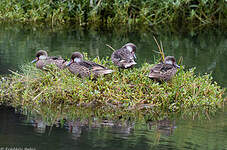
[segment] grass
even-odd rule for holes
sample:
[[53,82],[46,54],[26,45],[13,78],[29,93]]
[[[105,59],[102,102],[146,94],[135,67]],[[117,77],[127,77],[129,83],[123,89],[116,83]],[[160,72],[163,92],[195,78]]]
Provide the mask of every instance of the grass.
[[140,25],[149,27],[152,26],[164,25],[180,27],[181,28],[186,26],[190,28],[196,28],[200,26],[215,25],[226,25],[226,18],[227,14],[226,7],[226,1],[224,0],[217,1],[213,0],[159,0],[161,1],[153,0],[103,0],[90,0],[78,1],[74,0],[70,1],[64,0],[57,0],[53,1],[47,0],[2,0],[0,4],[0,19],[3,21],[22,22],[23,23],[48,24],[52,26],[66,24],[74,24],[82,26],[86,25],[97,26],[101,26],[132,25]]
[[194,75],[195,68],[186,71],[181,68],[175,77],[170,81],[162,84],[151,80],[147,76],[152,65],[145,63],[142,67],[119,71],[112,63],[108,57],[101,60],[97,57],[93,61],[101,63],[110,68],[116,70],[115,72],[106,76],[102,76],[94,80],[87,78],[82,79],[75,76],[66,69],[60,70],[54,66],[50,66],[50,70],[46,72],[36,69],[34,65],[26,64],[22,67],[20,72],[12,72],[9,76],[4,78],[1,82],[0,103],[8,104],[14,107],[19,107],[23,110],[31,110],[35,113],[42,116],[52,123],[60,119],[85,119],[93,117],[110,120],[159,120],[177,114],[193,118],[199,117],[201,114],[207,117],[216,112],[224,103],[224,89],[219,86],[212,78],[210,74],[200,75]]

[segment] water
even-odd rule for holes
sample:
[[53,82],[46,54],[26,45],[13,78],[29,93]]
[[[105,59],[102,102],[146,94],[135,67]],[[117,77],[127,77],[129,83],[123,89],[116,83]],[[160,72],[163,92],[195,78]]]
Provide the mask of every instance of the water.
[[[134,42],[137,46],[137,54],[139,65],[145,62],[154,63],[154,57],[158,56],[153,50],[158,50],[153,38],[154,34],[157,39],[162,41],[166,54],[173,55],[178,59],[182,56],[185,68],[196,67],[198,73],[212,72],[214,78],[222,87],[227,87],[227,69],[225,65],[227,64],[227,42],[226,33],[216,29],[212,29],[198,33],[192,32],[188,33],[180,32],[176,33],[161,31],[156,31],[144,33],[127,31],[97,31],[93,30],[85,31],[77,29],[44,29],[40,30],[33,26],[5,25],[0,25],[0,74],[8,74],[10,70],[18,70],[19,66],[34,59],[34,55],[37,50],[42,49],[48,50],[49,55],[62,55],[63,57],[70,58],[71,52],[76,51],[87,52],[89,57],[101,56],[100,57],[110,56],[112,52],[105,44],[109,44],[116,49],[128,42]],[[227,149],[227,111],[221,110],[215,117],[210,120],[186,120],[179,118],[172,120],[167,120],[156,123],[130,125],[121,127],[116,125],[112,125],[108,126],[104,125],[81,125],[75,124],[71,125],[67,124],[62,127],[50,127],[40,120],[21,115],[11,108],[0,106],[0,150],[12,147],[20,148],[43,149],[111,149],[208,149],[212,150],[215,149]]]
[[1,68],[0,73],[3,74],[9,73],[8,69],[17,70],[19,66],[26,62],[33,60],[36,51],[40,49],[48,50],[49,55],[61,55],[66,58],[70,58],[72,52],[76,51],[87,52],[89,57],[94,57],[98,56],[102,57],[111,56],[112,50],[105,45],[108,44],[117,49],[121,47],[128,42],[134,42],[137,46],[137,53],[138,61],[140,64],[144,62],[154,63],[154,58],[159,55],[153,51],[158,51],[158,49],[153,38],[154,34],[157,39],[162,41],[166,55],[174,55],[178,60],[182,55],[183,59],[183,63],[187,68],[196,67],[199,73],[212,72],[216,81],[223,86],[227,87],[227,70],[225,66],[227,62],[227,42],[226,33],[215,29],[211,29],[200,33],[196,33],[192,32],[188,33],[180,32],[174,35],[172,32],[158,31],[145,33],[125,31],[120,31],[116,30],[112,31],[97,31],[93,30],[85,31],[77,29],[67,29],[52,30],[48,28],[42,29],[41,30],[34,27],[24,26],[0,25],[0,64]]
[[37,120],[28,119],[24,116],[15,113],[13,109],[2,107],[0,107],[0,148],[14,147],[21,148],[31,148],[39,150],[47,149],[51,150],[58,149],[64,149],[68,150],[73,149],[80,149],[84,150],[95,149],[93,150],[108,149],[112,150],[121,149],[125,150],[132,149],[154,149],[161,150],[172,149],[176,150],[188,149],[221,150],[227,149],[227,113],[219,113],[216,118],[209,120],[197,120],[191,121],[178,119],[171,121],[166,120],[156,123],[151,123],[139,125],[121,127],[117,126],[106,126],[102,125],[96,126],[91,126],[75,124],[74,123],[73,128],[65,127],[45,127],[42,122]]

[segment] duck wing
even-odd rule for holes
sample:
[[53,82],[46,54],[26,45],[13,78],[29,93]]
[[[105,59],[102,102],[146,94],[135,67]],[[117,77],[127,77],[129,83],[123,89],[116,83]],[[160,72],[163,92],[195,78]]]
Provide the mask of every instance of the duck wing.
[[89,68],[86,67],[78,64],[76,63],[72,63],[68,68],[69,71],[74,74],[77,75],[82,78],[89,76],[90,76],[90,72]]
[[128,60],[133,59],[133,57],[131,53],[126,48],[122,48],[118,50],[117,50],[114,52],[113,53],[111,57],[112,60],[115,61],[120,61],[124,60],[125,61],[130,61]]
[[135,65],[136,63],[134,59],[134,57],[130,52],[130,51],[125,48],[120,48],[122,49],[117,50],[114,52],[113,53],[111,56],[111,60],[112,60],[114,64],[122,68],[129,68]]
[[62,57],[53,56],[49,56],[48,58],[47,56],[47,59],[58,60],[58,59],[62,59]]
[[162,78],[162,74],[163,66],[165,64],[162,63],[158,63],[160,64],[157,64],[151,68],[150,72],[148,77],[153,79],[157,79]]
[[83,67],[84,66],[90,70],[95,76],[96,77],[100,75],[104,75],[109,74],[113,72],[114,72],[114,71],[103,66],[94,62],[88,61],[84,61],[80,63]]
[[107,69],[105,67],[94,62],[88,61],[81,61],[83,62],[79,62],[79,65],[86,67],[93,70],[93,69],[97,68],[95,69]]
[[148,77],[152,79],[158,80],[161,81],[165,81],[170,80],[173,75],[175,75],[176,71],[176,67],[175,69],[173,65],[172,65],[160,63],[161,64],[157,64],[153,67],[151,69]]
[[163,64],[160,70],[160,71],[164,72],[168,72],[166,71],[170,70],[174,68],[174,66],[169,64]]

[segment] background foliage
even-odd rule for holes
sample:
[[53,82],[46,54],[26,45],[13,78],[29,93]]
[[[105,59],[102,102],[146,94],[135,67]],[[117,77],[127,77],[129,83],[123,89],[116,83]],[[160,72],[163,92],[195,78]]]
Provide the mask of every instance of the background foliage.
[[181,26],[187,24],[189,27],[201,25],[211,25],[215,24],[222,25],[226,25],[226,18],[227,14],[226,1],[224,0],[158,0],[88,0],[81,1],[77,0],[2,0],[0,4],[0,19],[3,20],[19,22],[47,23],[51,25],[63,24],[67,23],[81,25],[96,25],[100,26],[105,25],[111,26],[116,25],[133,25],[137,24],[150,26],[164,24]]

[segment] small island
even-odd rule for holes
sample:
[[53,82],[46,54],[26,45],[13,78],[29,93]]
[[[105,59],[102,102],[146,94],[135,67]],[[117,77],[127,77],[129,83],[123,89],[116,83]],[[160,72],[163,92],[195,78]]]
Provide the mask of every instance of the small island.
[[217,111],[224,103],[224,89],[219,86],[212,78],[210,74],[200,75],[195,74],[195,68],[187,69],[180,68],[175,76],[169,82],[157,82],[148,78],[149,69],[154,65],[145,63],[138,67],[126,70],[119,70],[111,61],[109,57],[101,59],[97,57],[91,61],[102,64],[115,71],[111,74],[93,79],[93,76],[85,78],[80,78],[70,73],[67,69],[61,70],[54,65],[50,65],[47,71],[43,71],[36,68],[34,64],[27,63],[21,67],[21,71],[17,72],[11,71],[12,73],[6,77],[2,77],[1,84],[1,98],[0,102],[24,110],[30,109],[40,115],[53,115],[56,121],[60,119],[76,119],[95,117],[106,120],[137,120],[142,118],[142,120],[159,120],[177,114],[194,118],[202,115],[209,118],[209,116]]

